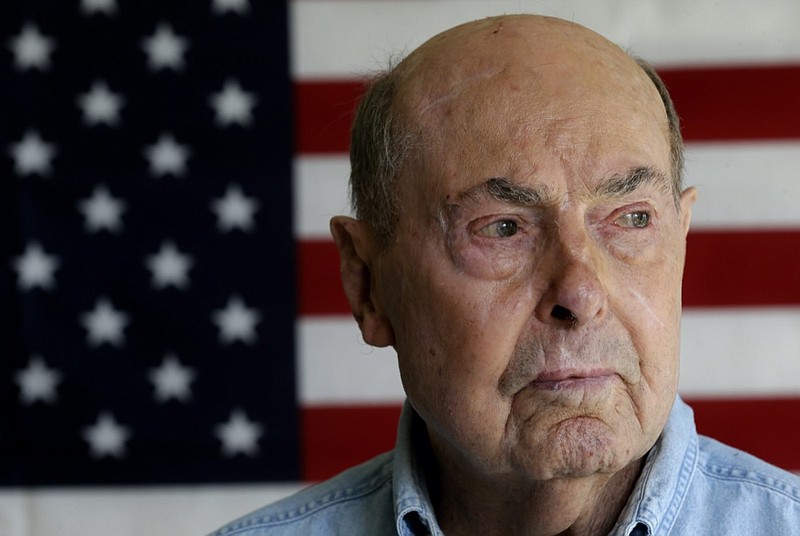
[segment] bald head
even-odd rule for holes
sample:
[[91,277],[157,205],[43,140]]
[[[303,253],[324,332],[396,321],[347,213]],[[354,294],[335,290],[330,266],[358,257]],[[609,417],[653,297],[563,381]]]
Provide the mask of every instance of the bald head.
[[494,80],[513,73],[529,79],[519,81],[524,85],[508,89],[529,90],[542,83],[541,77],[550,73],[582,78],[593,86],[590,91],[597,91],[613,79],[644,80],[643,74],[633,60],[618,47],[601,36],[579,25],[559,19],[529,15],[512,15],[489,18],[460,25],[435,36],[411,53],[397,68],[400,83],[404,88],[404,98],[433,102],[458,96],[462,88],[474,82],[488,79]]
[[[642,125],[658,125],[669,145],[675,194],[681,190],[682,143],[676,114],[661,81],[646,63],[637,61],[608,40],[582,26],[560,19],[530,15],[512,15],[488,18],[459,25],[428,40],[393,69],[377,77],[363,98],[353,127],[351,145],[351,183],[353,203],[359,218],[371,222],[379,237],[388,237],[400,213],[394,183],[404,169],[450,153],[454,143],[481,147],[483,151],[508,151],[508,141],[528,136],[550,137],[553,126],[565,121],[603,121],[602,114],[635,115]],[[574,150],[589,140],[561,139],[553,142]],[[482,146],[475,141],[487,139],[500,140],[502,146]],[[497,129],[504,129],[508,136],[495,136]],[[580,158],[580,154],[565,154],[565,158]],[[509,159],[516,158],[511,150]]]

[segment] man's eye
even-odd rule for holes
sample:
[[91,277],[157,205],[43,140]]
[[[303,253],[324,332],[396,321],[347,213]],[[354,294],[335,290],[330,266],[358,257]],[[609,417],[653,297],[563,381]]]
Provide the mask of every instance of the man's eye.
[[647,212],[631,212],[622,215],[616,219],[615,223],[623,227],[644,228],[648,226],[650,222],[650,214]]
[[489,237],[493,237],[506,238],[515,235],[518,231],[518,223],[512,220],[499,220],[484,227],[479,230],[479,234]]

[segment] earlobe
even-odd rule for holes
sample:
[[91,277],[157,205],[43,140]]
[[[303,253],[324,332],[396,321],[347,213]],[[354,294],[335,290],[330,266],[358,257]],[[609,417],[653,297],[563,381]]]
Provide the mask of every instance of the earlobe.
[[685,237],[688,233],[691,221],[692,208],[697,198],[697,189],[694,187],[687,187],[681,194],[680,202],[681,208],[680,217],[684,235]]
[[365,222],[342,216],[338,216],[331,219],[330,228],[340,256],[340,272],[343,287],[355,319],[358,324],[365,342],[373,346],[384,347],[394,344],[394,332],[390,322],[381,310],[376,300],[374,275],[372,271],[373,260],[377,250],[371,227]]

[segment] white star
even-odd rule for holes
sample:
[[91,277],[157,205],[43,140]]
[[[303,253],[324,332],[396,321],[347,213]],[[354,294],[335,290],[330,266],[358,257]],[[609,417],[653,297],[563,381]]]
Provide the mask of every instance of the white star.
[[60,263],[59,259],[54,255],[47,254],[37,242],[31,242],[26,245],[24,253],[15,259],[12,264],[18,274],[18,287],[22,290],[28,290],[38,286],[43,289],[49,290],[55,286],[54,271],[59,267]]
[[176,246],[171,242],[163,242],[159,252],[147,257],[145,263],[152,273],[152,285],[157,289],[162,289],[170,285],[174,286],[181,289],[185,288],[189,283],[187,272],[192,267],[193,263],[192,257],[177,250]]
[[105,82],[100,80],[95,80],[88,92],[79,96],[77,100],[79,106],[83,112],[83,122],[90,126],[104,123],[109,126],[116,126],[119,121],[120,108],[124,105],[125,100],[122,95],[111,92]]
[[95,347],[105,343],[115,346],[120,346],[124,344],[125,340],[124,329],[129,322],[127,313],[115,309],[108,299],[104,298],[99,298],[96,302],[94,309],[90,312],[85,313],[81,315],[81,323],[87,331],[87,343]]
[[94,188],[91,197],[79,201],[78,208],[85,217],[85,227],[88,232],[93,233],[103,230],[115,233],[119,231],[122,227],[121,216],[126,207],[124,201],[112,197],[105,186],[99,185]]
[[237,80],[227,80],[222,90],[218,93],[212,94],[209,98],[210,105],[215,109],[216,115],[216,123],[221,127],[225,127],[233,123],[237,123],[242,126],[246,126],[252,123],[252,109],[258,100],[254,93],[244,92]]
[[104,412],[99,415],[96,423],[90,426],[85,427],[83,433],[83,437],[89,444],[93,456],[97,458],[108,456],[112,456],[117,458],[121,458],[125,456],[125,443],[129,438],[131,434],[129,427],[117,423],[115,418],[112,413]]
[[231,457],[239,453],[252,457],[257,456],[259,451],[258,440],[263,433],[263,426],[256,422],[250,421],[244,412],[239,409],[234,409],[231,414],[227,422],[220,424],[215,427],[215,435],[222,441],[222,452],[227,457]]
[[179,145],[170,133],[162,133],[155,144],[148,146],[144,150],[144,154],[150,163],[150,171],[153,176],[161,176],[170,173],[178,177],[183,176],[186,172],[186,161],[191,154],[191,150],[188,145]]
[[183,55],[189,45],[188,39],[179,36],[175,34],[170,25],[161,22],[156,28],[155,33],[150,37],[143,39],[142,47],[148,55],[148,66],[153,72],[165,68],[170,68],[176,71],[182,70],[184,63]]
[[42,71],[48,70],[51,64],[50,59],[50,55],[55,47],[54,40],[41,34],[36,25],[27,22],[23,27],[19,35],[9,40],[9,47],[13,52],[15,56],[15,65],[18,70],[23,70],[36,68]]
[[242,192],[239,186],[235,185],[229,185],[223,197],[213,200],[211,204],[212,209],[217,215],[217,227],[222,232],[227,232],[235,228],[239,229],[246,232],[251,231],[254,226],[254,215],[259,207],[258,201],[254,198],[245,197]]
[[55,155],[57,151],[55,144],[45,142],[35,130],[28,130],[19,142],[11,144],[9,153],[15,161],[15,172],[20,176],[33,174],[37,173],[42,176],[47,176],[52,172],[51,160]]
[[116,13],[117,7],[116,0],[81,0],[81,11],[88,16],[98,12],[104,13],[107,15],[112,15]]
[[174,398],[182,402],[188,402],[192,395],[189,384],[194,380],[196,375],[193,369],[182,365],[175,355],[167,353],[164,357],[160,366],[150,370],[149,377],[155,386],[155,397],[158,402],[162,403],[172,398]]
[[242,15],[246,14],[249,10],[249,5],[248,0],[212,0],[212,9],[214,13],[220,15],[228,11],[232,11]]
[[256,325],[260,320],[261,316],[260,312],[256,309],[248,308],[238,296],[231,296],[228,301],[226,307],[213,313],[213,320],[220,330],[219,335],[220,341],[224,344],[229,344],[237,340],[239,340],[247,344],[253,344],[257,338]]
[[31,404],[39,400],[48,403],[54,403],[57,399],[56,385],[61,381],[61,375],[57,370],[47,367],[42,358],[38,356],[34,356],[30,359],[26,368],[18,371],[15,376],[16,381],[20,388],[20,398],[24,404]]

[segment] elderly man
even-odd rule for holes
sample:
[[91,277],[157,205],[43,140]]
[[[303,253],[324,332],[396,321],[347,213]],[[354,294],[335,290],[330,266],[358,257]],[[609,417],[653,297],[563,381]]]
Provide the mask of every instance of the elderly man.
[[407,398],[394,451],[233,523],[218,534],[487,535],[623,534],[628,535],[725,535],[800,534],[800,479],[696,433],[690,409],[677,397],[681,279],[695,189],[682,187],[682,144],[677,117],[665,88],[650,67],[586,28],[558,19],[516,14],[460,25],[429,40],[394,68],[376,79],[361,103],[352,136],[352,192],[357,218],[335,217],[330,226],[340,252],[343,286],[366,343],[395,347]]

